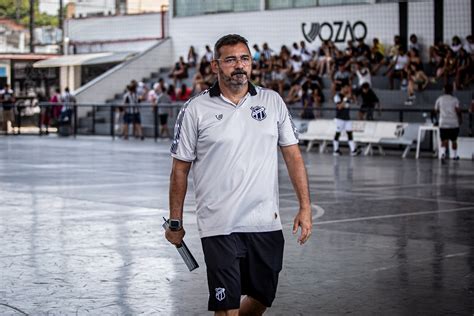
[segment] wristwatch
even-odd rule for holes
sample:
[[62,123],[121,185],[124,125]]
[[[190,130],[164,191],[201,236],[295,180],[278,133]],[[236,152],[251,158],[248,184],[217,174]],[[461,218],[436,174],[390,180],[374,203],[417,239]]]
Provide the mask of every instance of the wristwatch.
[[169,219],[169,227],[171,231],[178,231],[182,229],[182,221],[179,219]]

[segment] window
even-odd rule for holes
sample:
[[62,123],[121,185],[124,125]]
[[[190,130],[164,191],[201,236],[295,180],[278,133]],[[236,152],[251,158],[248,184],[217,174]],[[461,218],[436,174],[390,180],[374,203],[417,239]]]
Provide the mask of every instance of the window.
[[305,7],[323,6],[334,5],[358,4],[363,3],[374,3],[374,0],[267,0],[266,4],[266,8],[271,10],[274,9],[296,8]]
[[340,5],[355,4],[368,3],[372,3],[372,1],[368,0],[319,0],[319,5],[322,6]]
[[305,7],[316,6],[317,4],[317,0],[294,0],[294,7]]
[[259,5],[259,1],[245,0],[174,0],[174,16],[180,17],[181,16],[191,16],[209,14],[219,13],[234,12],[253,11],[257,11],[260,9]]

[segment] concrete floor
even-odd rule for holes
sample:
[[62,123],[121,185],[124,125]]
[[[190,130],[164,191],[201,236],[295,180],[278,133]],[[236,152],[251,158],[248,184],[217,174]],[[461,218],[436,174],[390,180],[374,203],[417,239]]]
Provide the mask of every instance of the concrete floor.
[[[207,288],[204,263],[193,212],[193,194],[188,194],[185,210],[186,241],[202,267],[190,273],[175,250],[163,238],[161,217],[166,216],[170,162],[168,142],[110,140],[110,138],[88,137],[69,138],[26,136],[0,137],[0,315],[207,315]],[[304,153],[308,169],[313,202],[325,210],[315,209],[315,228],[313,237],[307,245],[300,247],[290,230],[297,203],[286,173],[281,173],[281,210],[286,242],[284,265],[275,302],[268,315],[474,315],[474,161],[449,162],[446,166],[433,159],[400,159],[399,152],[384,157],[334,157],[328,154]]]

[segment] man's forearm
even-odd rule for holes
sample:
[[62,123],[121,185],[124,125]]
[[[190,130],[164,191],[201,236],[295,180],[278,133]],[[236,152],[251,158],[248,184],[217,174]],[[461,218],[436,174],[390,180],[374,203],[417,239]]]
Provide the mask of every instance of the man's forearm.
[[183,215],[183,207],[186,194],[187,190],[187,180],[189,169],[176,168],[174,165],[170,178],[169,202],[170,212],[170,218],[177,219],[182,219]]
[[299,201],[300,207],[306,209],[311,209],[311,205],[310,198],[308,180],[306,170],[303,159],[299,150],[298,145],[294,145],[286,147],[282,147],[283,156],[287,166],[288,172]]

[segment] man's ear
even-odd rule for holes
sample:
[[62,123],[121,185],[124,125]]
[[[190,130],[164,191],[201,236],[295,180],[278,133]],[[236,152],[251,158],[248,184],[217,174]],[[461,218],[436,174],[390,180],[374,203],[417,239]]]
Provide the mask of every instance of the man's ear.
[[211,63],[211,67],[212,71],[214,74],[218,74],[219,72],[219,62],[216,60],[212,60]]

